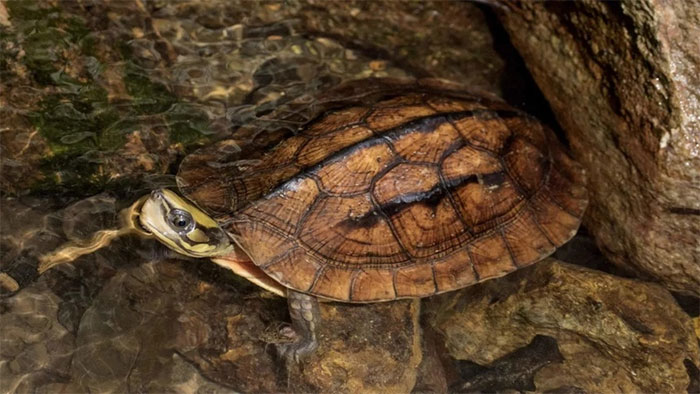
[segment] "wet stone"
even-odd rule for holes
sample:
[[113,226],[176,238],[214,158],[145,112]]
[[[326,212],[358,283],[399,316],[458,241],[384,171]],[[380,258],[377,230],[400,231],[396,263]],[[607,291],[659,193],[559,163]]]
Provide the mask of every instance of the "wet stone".
[[556,340],[551,337],[536,335],[531,343],[508,354],[496,360],[486,367],[467,361],[458,361],[458,368],[461,379],[449,389],[453,391],[460,392],[487,391],[488,392],[508,390],[523,390],[532,391],[536,389],[534,379],[537,372],[542,368],[552,363],[560,363],[564,360],[558,349]]
[[[194,390],[234,391],[278,391],[275,367],[263,341],[256,339],[266,327],[254,310],[269,312],[275,308],[261,306],[259,297],[246,301],[236,291],[206,282],[181,264],[164,261],[157,264],[150,263],[120,273],[109,281],[82,319],[76,340],[78,346],[72,361],[71,376],[91,390],[103,392]],[[233,276],[227,271],[213,269],[208,271],[211,275]]]
[[108,282],[81,320],[70,372],[71,378],[91,390],[107,392],[172,390],[202,384],[225,390],[248,392],[326,392],[330,390],[338,392],[408,392],[415,384],[417,367],[421,360],[421,337],[418,321],[419,301],[405,301],[367,306],[321,303],[323,324],[319,328],[319,350],[300,364],[288,364],[276,354],[276,344],[292,339],[277,333],[287,324],[286,301],[278,297],[270,298],[258,289],[243,286],[242,290],[208,280],[231,281],[237,285],[240,281],[227,271],[214,268],[204,261],[206,274],[193,275],[183,264],[165,261],[156,264],[150,263],[120,273]]
[[287,364],[288,392],[339,392],[346,393],[363,392],[372,393],[395,392],[410,392],[416,383],[418,366],[422,359],[421,331],[419,323],[419,300],[363,305],[354,305],[335,303],[320,303],[322,324],[318,326],[319,349],[299,365]]
[[70,362],[75,340],[74,335],[57,321],[57,315],[59,298],[51,293],[45,283],[38,282],[22,290],[22,296],[0,300],[0,327],[2,327],[2,337],[0,343],[0,390],[4,392],[25,392],[40,389],[44,386],[64,382],[69,374]]
[[454,361],[449,358],[442,339],[429,324],[422,323],[422,359],[417,371],[416,383],[411,391],[413,393],[443,393],[448,391],[448,381],[455,381],[456,369],[451,367]]
[[[614,276],[549,259],[503,278],[492,280],[460,291],[439,296],[425,302],[430,323],[443,338],[450,356],[459,363],[472,363],[472,368],[466,374],[449,383],[451,387],[479,387],[483,388],[547,391],[569,386],[588,392],[630,391],[653,392],[680,392],[688,389],[693,373],[685,364],[697,366],[699,361],[698,343],[690,319],[676,303],[671,294],[658,285]],[[526,369],[528,380],[509,380],[508,374],[502,372],[494,375],[492,371],[525,368],[517,353],[525,351],[539,335],[551,338],[550,350],[528,358],[533,365]],[[563,358],[555,357],[555,348]],[[509,357],[513,360],[510,366],[506,361]]]
[[609,260],[638,276],[662,283],[667,289],[700,297],[700,149],[699,92],[691,87],[700,85],[700,42],[697,29],[700,18],[697,2],[677,2],[667,4],[649,0],[626,0],[614,2],[518,2],[495,1],[503,6],[499,16],[515,47],[520,53],[566,134],[575,157],[587,170],[589,192],[591,199],[585,223]]

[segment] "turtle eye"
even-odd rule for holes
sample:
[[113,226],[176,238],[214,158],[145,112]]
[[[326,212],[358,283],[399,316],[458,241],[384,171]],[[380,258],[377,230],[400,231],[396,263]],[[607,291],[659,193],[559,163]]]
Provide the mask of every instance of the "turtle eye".
[[185,232],[186,233],[190,231],[194,228],[194,221],[190,213],[179,209],[174,209],[168,213],[168,221],[173,228],[179,233]]

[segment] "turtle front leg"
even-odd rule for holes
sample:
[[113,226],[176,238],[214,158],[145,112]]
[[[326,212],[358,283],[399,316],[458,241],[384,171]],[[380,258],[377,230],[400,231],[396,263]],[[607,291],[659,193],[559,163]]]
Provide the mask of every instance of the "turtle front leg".
[[279,350],[281,356],[289,360],[293,360],[297,362],[313,353],[318,347],[318,342],[316,334],[316,329],[320,321],[320,312],[318,300],[316,297],[288,289],[287,293],[288,305],[292,323],[292,327],[296,338],[294,342],[280,345]]

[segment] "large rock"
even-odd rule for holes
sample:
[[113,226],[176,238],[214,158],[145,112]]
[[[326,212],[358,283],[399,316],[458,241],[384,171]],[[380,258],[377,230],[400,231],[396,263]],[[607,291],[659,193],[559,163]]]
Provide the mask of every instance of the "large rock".
[[683,392],[689,389],[699,364],[698,344],[690,317],[683,312],[669,292],[658,285],[622,278],[550,259],[500,279],[493,280],[456,292],[436,297],[428,302],[425,308],[436,331],[442,334],[449,355],[458,362],[462,374],[461,381],[451,382],[451,386],[468,391],[478,390],[501,391],[506,389],[546,391],[555,390],[594,392]]
[[149,392],[227,392],[232,391],[247,392],[409,392],[416,382],[417,368],[422,358],[418,300],[364,306],[321,304],[323,323],[320,327],[318,351],[301,364],[287,363],[276,355],[275,343],[285,339],[277,332],[287,319],[286,301],[261,290],[229,272],[205,261],[179,263],[164,261],[159,263],[149,263],[118,273],[107,283],[83,316],[75,339],[76,347],[71,359],[69,384],[89,391],[110,392],[144,391]]
[[76,349],[71,361],[71,381],[90,391],[109,392],[195,392],[199,390],[210,392],[225,392],[231,390],[250,392],[262,392],[279,391],[273,357],[259,338],[267,326],[260,316],[274,316],[275,307],[284,303],[255,299],[245,300],[239,291],[210,281],[219,277],[222,284],[233,278],[233,274],[223,270],[219,270],[205,262],[181,264],[164,261],[159,263],[147,263],[135,268],[121,271],[108,282],[82,317],[76,337]]
[[700,1],[625,0],[620,2],[583,1],[571,2],[501,2],[504,6],[500,16],[511,37],[567,134],[576,157],[588,169],[591,200],[587,223],[604,251],[612,261],[663,283],[667,288],[700,296],[700,140],[700,38]]
[[409,393],[416,383],[418,367],[422,360],[421,333],[419,322],[419,300],[413,300],[369,305],[323,304],[321,308],[323,321],[320,331],[320,349],[304,363],[297,365],[290,365],[288,392],[355,393]]

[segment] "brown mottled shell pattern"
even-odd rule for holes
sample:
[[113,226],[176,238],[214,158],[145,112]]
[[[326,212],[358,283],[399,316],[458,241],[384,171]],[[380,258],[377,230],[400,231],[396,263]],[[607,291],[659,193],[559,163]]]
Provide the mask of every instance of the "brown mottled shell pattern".
[[231,156],[233,141],[225,141],[187,157],[178,176],[183,193],[217,217],[259,268],[284,286],[324,298],[350,302],[375,302],[410,297],[421,297],[457,289],[522,268],[543,259],[575,234],[588,201],[583,171],[565,152],[552,134],[535,119],[491,97],[465,93],[450,85],[434,81],[415,83],[377,80],[356,82],[338,89],[311,113],[316,116],[287,135],[267,138],[268,145],[246,155],[245,148]]

